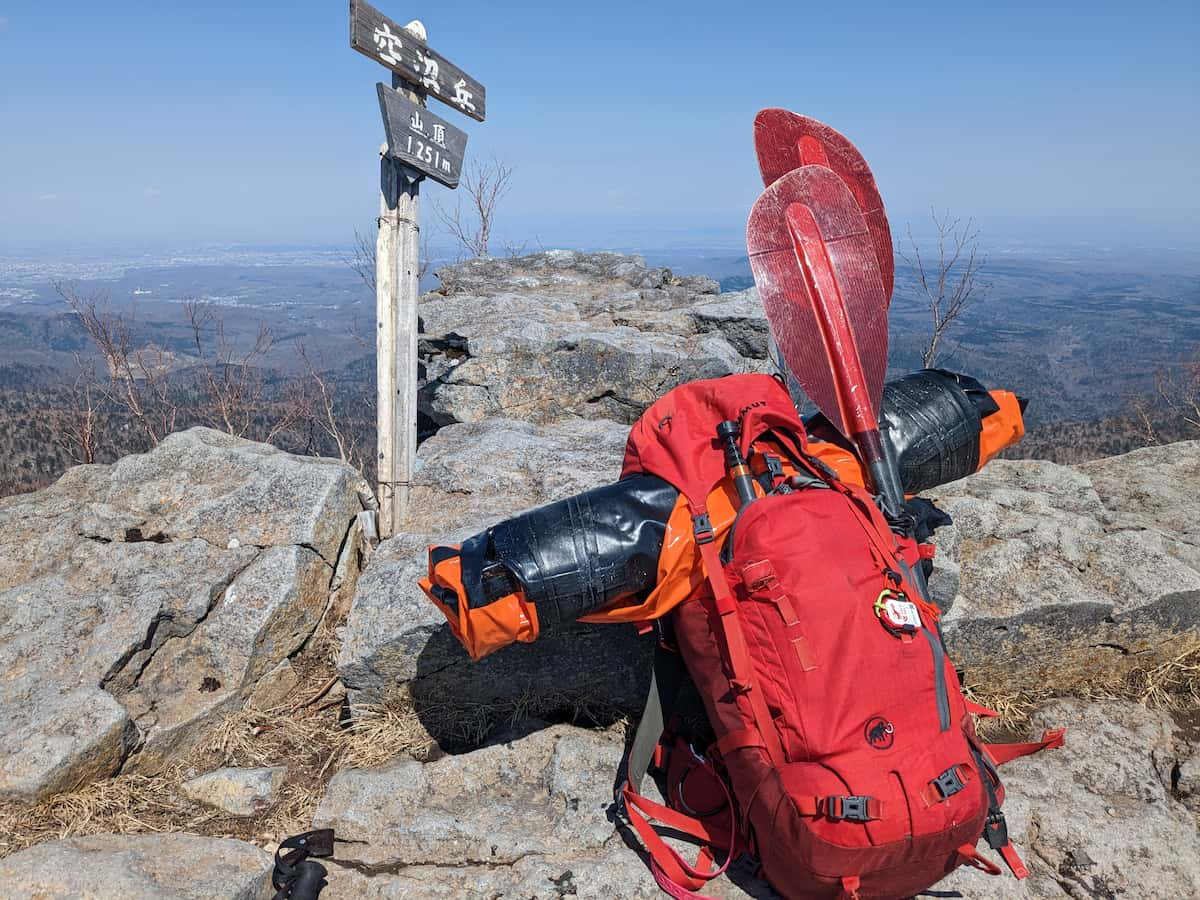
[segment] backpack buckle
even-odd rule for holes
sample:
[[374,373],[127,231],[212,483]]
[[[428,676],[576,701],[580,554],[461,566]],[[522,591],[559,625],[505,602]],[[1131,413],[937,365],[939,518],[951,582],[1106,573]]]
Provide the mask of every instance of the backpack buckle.
[[932,783],[940,794],[942,799],[947,799],[965,788],[965,784],[959,773],[959,766],[953,766],[933,779]]
[[824,811],[827,818],[834,821],[846,821],[858,823],[865,823],[877,817],[870,815],[870,807],[874,798],[862,795],[835,795],[825,798]]
[[989,814],[985,822],[984,835],[990,848],[994,850],[1000,850],[1010,844],[1007,827],[1006,820],[1002,812],[997,810],[996,812]]
[[700,545],[711,543],[715,540],[715,536],[709,515],[704,513],[693,517],[693,531],[696,542]]

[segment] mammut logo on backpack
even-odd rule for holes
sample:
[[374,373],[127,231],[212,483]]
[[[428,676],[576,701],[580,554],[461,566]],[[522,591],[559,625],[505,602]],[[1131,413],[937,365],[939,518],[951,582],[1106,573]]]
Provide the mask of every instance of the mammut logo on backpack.
[[886,750],[892,747],[894,742],[894,725],[879,715],[869,719],[864,728],[864,737],[869,744],[876,749]]
[[736,421],[741,425],[746,415],[750,410],[768,405],[766,401],[760,401],[762,400],[745,405],[739,410]]

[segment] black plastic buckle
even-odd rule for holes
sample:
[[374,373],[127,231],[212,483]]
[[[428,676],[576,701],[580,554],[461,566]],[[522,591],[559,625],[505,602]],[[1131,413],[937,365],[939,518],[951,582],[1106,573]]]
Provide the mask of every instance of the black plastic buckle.
[[833,821],[838,821],[842,820],[859,823],[867,823],[871,818],[868,812],[868,804],[871,798],[866,796],[858,795],[847,796],[843,795],[835,795],[826,798],[825,807],[826,816]]
[[768,472],[773,480],[781,479],[784,475],[782,461],[779,457],[771,455],[764,454],[764,459]]
[[950,797],[964,789],[965,785],[958,773],[958,766],[952,766],[933,780],[933,783],[941,795],[942,799],[946,799]]
[[1002,812],[997,811],[988,815],[985,821],[984,836],[990,848],[994,850],[1000,850],[1010,843],[1006,821]]
[[693,517],[693,531],[697,544],[706,544],[714,541],[715,536],[709,515],[706,513]]

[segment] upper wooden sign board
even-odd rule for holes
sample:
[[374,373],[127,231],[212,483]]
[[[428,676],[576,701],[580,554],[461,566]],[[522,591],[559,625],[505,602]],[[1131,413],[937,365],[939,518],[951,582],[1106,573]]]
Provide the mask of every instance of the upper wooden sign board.
[[409,99],[400,92],[380,83],[377,87],[388,147],[387,155],[425,174],[449,188],[456,188],[460,179],[467,140],[467,134]]
[[479,121],[485,119],[485,90],[483,86],[402,27],[365,2],[350,0],[350,38],[352,48],[380,63],[421,90]]

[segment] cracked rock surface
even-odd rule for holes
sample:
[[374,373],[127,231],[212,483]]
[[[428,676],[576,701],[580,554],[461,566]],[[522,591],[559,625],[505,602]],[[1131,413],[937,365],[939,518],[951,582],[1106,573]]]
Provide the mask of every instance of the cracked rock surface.
[[335,776],[315,817],[316,827],[333,827],[339,836],[365,843],[347,844],[330,879],[330,898],[371,897],[655,897],[657,888],[636,854],[627,849],[609,818],[614,774],[624,746],[618,735],[563,726],[545,727],[519,741],[495,744],[463,756],[448,756],[426,765],[409,759],[371,770],[347,770]]
[[956,524],[937,533],[939,552],[931,587],[947,611],[942,623],[957,664],[983,671],[1001,668],[1010,687],[1025,689],[1072,684],[1159,663],[1176,645],[1176,639],[1195,635],[1200,624],[1200,531],[1189,512],[1200,493],[1200,442],[1193,441],[1142,450],[1073,467],[1038,461],[994,461],[979,475],[928,492],[954,519]]
[[1001,771],[1008,795],[1004,807],[1009,831],[1032,875],[1021,883],[1007,875],[992,878],[968,869],[960,870],[938,885],[938,890],[960,890],[964,897],[1009,900],[1134,897],[1164,898],[1200,896],[1200,834],[1194,814],[1181,802],[1170,775],[1181,754],[1170,716],[1130,703],[1113,702],[1053,701],[1033,716],[1035,728],[1067,727],[1065,747],[1008,763]]
[[5,714],[0,719],[0,799],[32,801],[112,774],[127,765],[153,771],[172,755],[189,749],[198,726],[243,704],[260,679],[297,650],[316,625],[328,601],[330,582],[342,542],[361,505],[356,488],[360,475],[338,462],[298,457],[201,427],[172,435],[152,452],[126,457],[112,465],[75,467],[47,490],[0,500],[0,683],[5,684]]
[[260,849],[241,841],[184,834],[104,835],[80,837],[39,845],[0,860],[0,895],[7,900],[142,900],[265,900],[273,894],[270,884],[271,857]]

